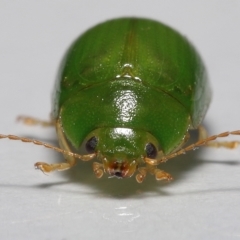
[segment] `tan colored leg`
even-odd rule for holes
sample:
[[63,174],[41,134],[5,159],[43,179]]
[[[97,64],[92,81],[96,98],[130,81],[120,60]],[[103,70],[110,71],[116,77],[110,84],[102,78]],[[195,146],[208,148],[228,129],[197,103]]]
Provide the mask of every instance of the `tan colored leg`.
[[[43,162],[37,162],[35,165],[36,168],[41,170],[42,172],[47,173],[54,171],[63,171],[68,169],[72,167],[76,164],[76,158],[72,156],[68,155],[64,155],[65,158],[67,162],[65,163],[54,164],[50,164]],[[71,152],[71,150],[69,146],[63,133],[62,128],[58,120],[56,123],[56,129],[61,149],[63,149],[69,152]]]
[[93,170],[97,178],[101,178],[102,177],[104,172],[103,171],[103,164],[96,162],[94,162],[93,165]]
[[171,181],[173,179],[172,176],[168,173],[162,170],[156,168],[154,172],[156,180],[160,181],[163,180]]
[[138,169],[139,173],[136,175],[136,179],[138,183],[142,183],[146,176],[148,171],[151,175],[155,175],[156,180],[159,181],[164,180],[171,181],[173,179],[171,175],[164,171],[159,169],[155,166],[154,166],[147,164],[146,167],[142,167]]
[[150,174],[155,175],[156,180],[158,181],[165,180],[169,181],[173,179],[170,174],[169,174],[166,172],[162,170],[157,168],[157,167],[153,165],[149,165],[148,163],[147,168]]
[[30,125],[32,126],[39,125],[43,127],[55,126],[55,122],[53,120],[47,121],[40,120],[32,117],[24,116],[19,116],[17,119],[17,121],[21,121],[22,123],[30,126]]
[[59,171],[63,171],[68,169],[71,168],[71,165],[68,163],[51,164],[50,164],[43,162],[36,162],[38,163],[34,163],[36,164],[34,165],[36,169],[40,169],[43,173],[49,173],[56,170]]
[[145,167],[140,167],[142,168],[138,168],[139,173],[136,175],[136,180],[138,183],[142,183],[146,176],[147,172],[147,168]]
[[[60,148],[40,141],[28,138],[21,137],[13,135],[6,135],[0,134],[0,139],[6,139],[18,141],[21,141],[25,143],[30,143],[50,149],[58,152],[64,155],[65,158],[67,162],[56,164],[50,164],[43,162],[37,162],[35,165],[36,168],[41,170],[45,173],[49,173],[49,172],[57,170],[60,171],[66,170],[70,168],[76,164],[76,159],[80,159],[83,161],[89,161],[96,157],[96,153],[89,154],[85,155],[81,155],[77,153],[72,152],[66,140],[62,130],[61,125],[57,121],[56,126],[56,128],[59,140]],[[52,121],[51,125],[55,125]]]
[[[233,149],[239,146],[240,142],[238,141],[215,141],[211,142],[208,142],[204,145],[210,147],[215,147],[217,148],[222,147],[226,148]],[[198,128],[199,132],[199,141],[203,140],[208,138],[208,134],[206,130],[203,126],[200,125]]]

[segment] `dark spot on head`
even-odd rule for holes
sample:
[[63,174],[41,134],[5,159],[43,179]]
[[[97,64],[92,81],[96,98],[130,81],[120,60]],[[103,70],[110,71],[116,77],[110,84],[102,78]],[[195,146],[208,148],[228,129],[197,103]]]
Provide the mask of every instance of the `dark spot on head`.
[[97,145],[97,138],[94,136],[88,140],[85,145],[85,147],[88,153],[94,153]]
[[152,158],[152,159],[156,158],[158,152],[156,147],[151,143],[147,143],[145,147],[145,150],[148,158]]

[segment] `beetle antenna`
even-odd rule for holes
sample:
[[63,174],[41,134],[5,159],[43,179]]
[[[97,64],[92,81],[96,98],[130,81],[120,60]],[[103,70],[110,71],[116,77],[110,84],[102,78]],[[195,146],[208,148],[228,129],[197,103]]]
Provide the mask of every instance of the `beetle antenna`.
[[[201,146],[208,145],[208,143],[217,139],[218,138],[222,138],[226,137],[230,135],[240,135],[240,130],[236,130],[236,131],[227,132],[219,133],[221,134],[211,136],[204,139],[202,139],[193,144],[189,145],[189,146],[178,151],[162,157],[159,159],[155,159],[145,158],[145,162],[151,165],[157,165],[161,163],[165,162],[172,158],[174,158],[180,155],[184,154],[189,151],[194,150]],[[229,147],[230,148],[234,148],[238,146],[240,143],[240,142],[235,141],[230,143],[232,144],[229,146],[226,143],[225,145]],[[224,144],[223,144],[219,144],[215,146],[224,146]]]
[[0,134],[0,139],[8,138],[8,139],[12,140],[16,140],[28,143],[34,143],[32,144],[43,146],[43,147],[51,149],[64,155],[72,156],[72,157],[80,159],[84,161],[86,161],[90,160],[97,155],[94,153],[95,154],[82,155],[68,151],[62,149],[54,146],[47,143],[42,142],[37,140],[26,138],[20,137],[13,135],[6,135]]

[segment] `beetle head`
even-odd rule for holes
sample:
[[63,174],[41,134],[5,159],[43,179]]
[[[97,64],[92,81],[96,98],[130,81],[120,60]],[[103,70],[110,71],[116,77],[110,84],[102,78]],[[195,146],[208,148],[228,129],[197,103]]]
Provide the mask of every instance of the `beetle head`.
[[156,139],[150,134],[144,131],[140,130],[136,130],[128,128],[99,128],[91,133],[87,138],[86,149],[89,153],[96,152],[98,159],[102,162],[102,166],[104,170],[104,172],[108,174],[112,177],[122,178],[131,177],[135,172],[140,164],[144,162],[144,157],[153,157],[148,155],[150,154],[157,155],[157,148],[153,147],[158,145]]

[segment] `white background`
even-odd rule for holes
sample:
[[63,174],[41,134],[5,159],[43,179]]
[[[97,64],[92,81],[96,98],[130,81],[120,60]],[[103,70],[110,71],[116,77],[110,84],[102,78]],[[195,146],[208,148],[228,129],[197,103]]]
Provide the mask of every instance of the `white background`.
[[[36,161],[56,162],[62,160],[62,156],[41,147],[7,140],[0,140],[0,239],[128,239],[240,239],[240,150],[210,149],[202,149],[170,161],[161,167],[173,175],[174,181],[170,183],[158,183],[150,175],[143,184],[137,184],[134,178],[122,180],[104,178],[100,180],[96,179],[91,169],[91,163],[81,163],[72,170],[62,173],[54,173],[48,176],[34,170],[33,165]],[[118,1],[110,0],[82,1],[64,0],[18,1],[0,0],[0,133],[26,136],[49,142],[56,145],[57,143],[54,129],[44,129],[40,127],[29,127],[15,122],[16,117],[21,114],[47,119],[51,109],[51,94],[58,65],[65,50],[78,35],[95,24],[107,19],[125,16],[140,16],[159,20],[177,29],[191,40],[200,52],[208,69],[213,91],[213,98],[205,120],[205,125],[212,134],[230,130],[240,129],[240,1],[236,0],[174,1],[146,0],[124,0]]]

